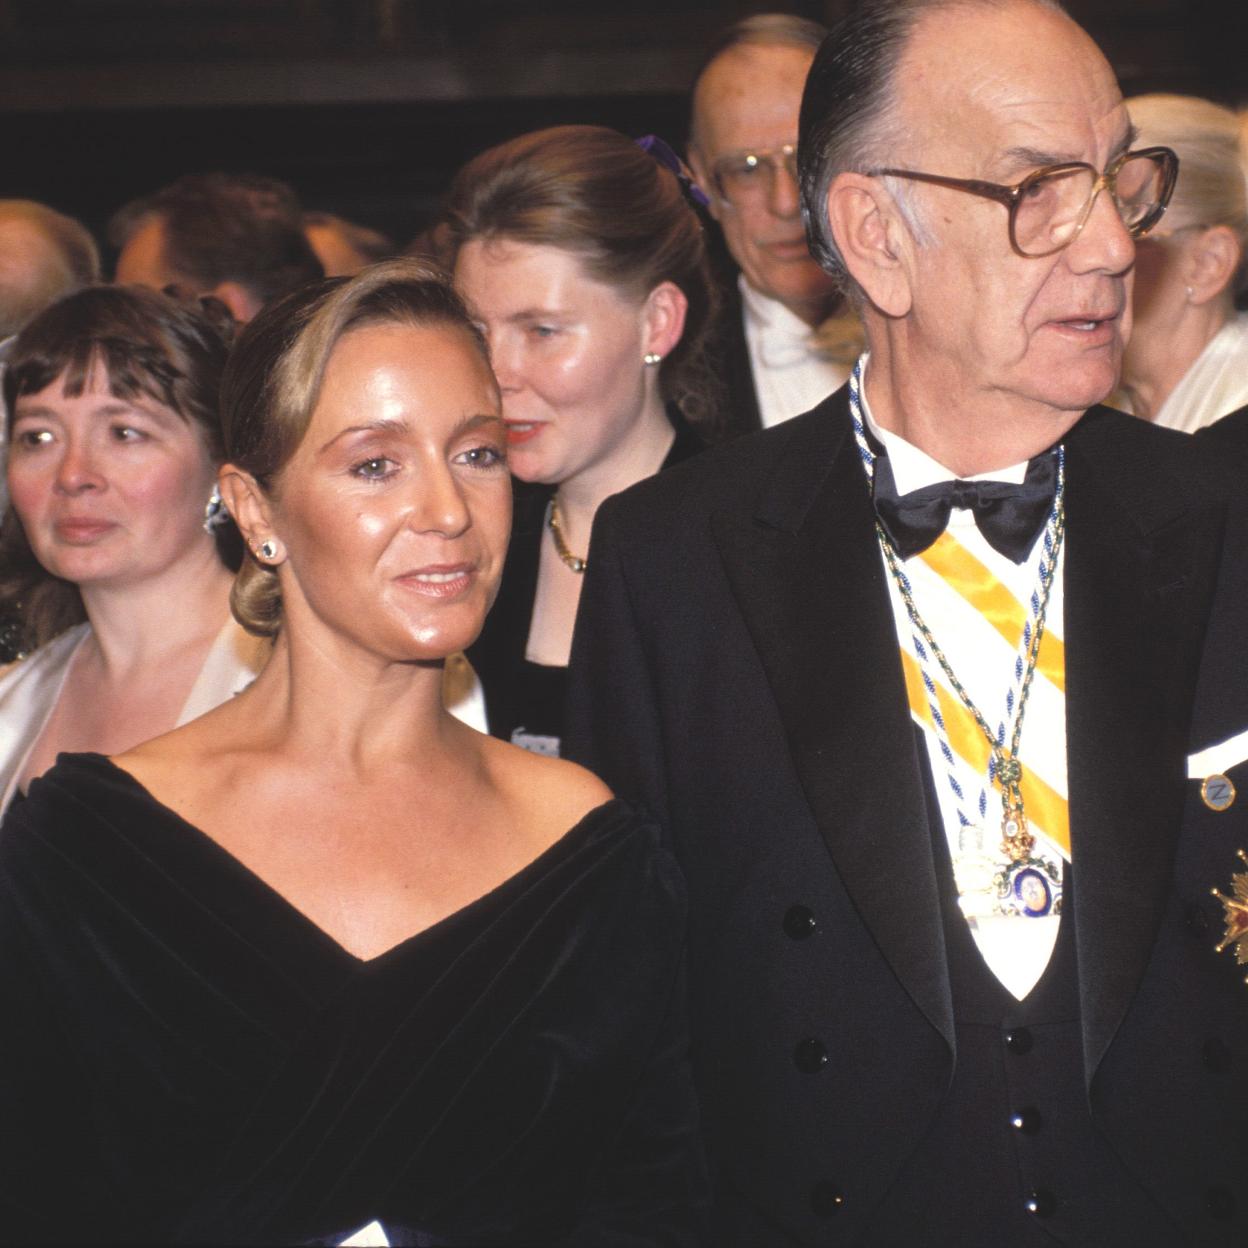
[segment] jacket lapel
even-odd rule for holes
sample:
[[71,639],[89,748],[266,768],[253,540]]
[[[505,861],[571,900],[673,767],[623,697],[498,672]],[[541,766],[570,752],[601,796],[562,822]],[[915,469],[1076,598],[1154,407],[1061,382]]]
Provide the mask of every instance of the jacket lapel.
[[810,413],[785,426],[789,440],[751,518],[725,511],[713,517],[714,530],[728,576],[776,700],[799,781],[840,876],[856,908],[899,979],[932,1025],[954,1046],[952,1004],[925,798],[883,567],[874,534],[874,516],[851,428],[844,389]]
[[1067,543],[1065,573],[1065,624],[1068,781],[1074,882],[1074,918],[1078,955],[1086,1075],[1089,1085],[1134,995],[1149,959],[1167,897],[1184,797],[1184,749],[1201,628],[1210,595],[1219,535],[1216,512],[1190,511],[1157,488],[1145,499],[1113,419],[1093,410],[1067,439]]

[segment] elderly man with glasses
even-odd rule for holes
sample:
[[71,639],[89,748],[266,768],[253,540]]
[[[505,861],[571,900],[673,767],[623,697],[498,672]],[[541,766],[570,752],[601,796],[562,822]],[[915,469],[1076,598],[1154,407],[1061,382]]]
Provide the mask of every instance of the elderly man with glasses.
[[820,49],[803,95],[798,156],[802,202],[815,255],[862,312],[868,347],[848,385],[813,410],[612,499],[599,511],[574,644],[570,752],[667,827],[690,888],[689,977],[694,1061],[715,1188],[713,1243],[999,1248],[1034,1243],[1115,1247],[1248,1244],[1248,795],[1236,798],[1233,715],[1208,739],[1207,705],[1196,698],[1205,634],[1230,658],[1202,677],[1248,727],[1240,653],[1226,645],[1229,603],[1214,607],[1231,490],[1217,464],[1193,441],[1097,406],[1114,386],[1129,321],[1135,243],[1162,215],[1176,175],[1168,149],[1137,147],[1112,71],[1091,39],[1051,0],[865,0]]
[[855,313],[844,305],[835,283],[810,254],[802,224],[796,174],[797,123],[804,80],[827,28],[807,19],[787,14],[755,14],[727,28],[715,39],[695,80],[688,159],[721,229],[727,255],[716,247],[724,299],[714,346],[724,384],[724,433],[729,436],[768,427],[809,409],[844,383],[861,346],[861,328]]

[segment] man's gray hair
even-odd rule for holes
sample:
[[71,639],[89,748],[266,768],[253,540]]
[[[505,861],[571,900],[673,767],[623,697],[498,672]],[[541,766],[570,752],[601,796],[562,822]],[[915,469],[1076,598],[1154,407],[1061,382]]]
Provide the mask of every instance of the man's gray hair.
[[[800,114],[798,162],[803,218],[810,250],[821,266],[851,294],[858,293],[832,235],[826,209],[829,188],[837,175],[847,171],[869,173],[892,164],[905,135],[902,121],[897,115],[896,73],[912,32],[921,18],[936,10],[962,8],[1002,8],[1025,3],[1064,13],[1060,0],[864,0],[849,11],[823,42],[808,76]],[[910,200],[910,189],[895,179],[891,182],[899,207],[922,242],[923,227]]]

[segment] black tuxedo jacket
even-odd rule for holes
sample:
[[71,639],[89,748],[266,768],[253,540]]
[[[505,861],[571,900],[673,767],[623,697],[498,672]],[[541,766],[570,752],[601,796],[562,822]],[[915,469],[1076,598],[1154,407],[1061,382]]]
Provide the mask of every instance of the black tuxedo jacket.
[[[694,1058],[719,1213],[719,1244],[868,1244],[872,1217],[932,1121],[958,1060],[922,759],[911,723],[871,504],[842,389],[805,416],[718,449],[605,503],[595,525],[572,660],[568,752],[662,819],[688,877]],[[1248,1205],[1242,1136],[1248,1113],[1248,990],[1229,955],[1215,953],[1220,908],[1208,890],[1229,885],[1235,850],[1229,823],[1198,847],[1179,833],[1192,786],[1185,778],[1196,679],[1225,527],[1225,500],[1208,486],[1206,457],[1192,440],[1095,408],[1068,434],[1065,618],[1070,818],[1077,886],[1072,913],[1078,956],[1084,1074],[1095,1123],[1192,1244],[1236,1242]],[[1239,1193],[1238,1224],[1204,1222],[1209,1193]],[[1221,1053],[1235,1054],[1216,1074],[1201,1056]],[[811,1036],[828,1056],[812,1075]]]

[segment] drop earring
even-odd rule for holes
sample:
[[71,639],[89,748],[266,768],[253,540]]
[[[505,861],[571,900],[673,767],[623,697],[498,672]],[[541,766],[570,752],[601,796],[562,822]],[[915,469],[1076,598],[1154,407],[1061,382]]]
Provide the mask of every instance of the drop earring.
[[230,520],[230,515],[224,503],[218,486],[214,483],[204,514],[203,527],[206,533],[211,534]]

